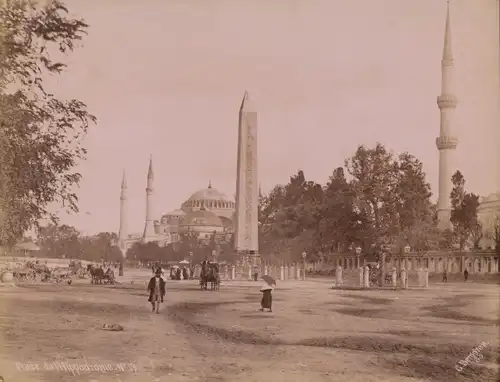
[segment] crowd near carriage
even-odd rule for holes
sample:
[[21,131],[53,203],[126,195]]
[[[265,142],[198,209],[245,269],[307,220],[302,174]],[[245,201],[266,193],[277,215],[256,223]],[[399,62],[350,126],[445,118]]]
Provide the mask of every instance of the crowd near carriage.
[[92,284],[115,284],[115,273],[108,264],[107,271],[103,270],[103,264],[94,264],[79,260],[70,260],[64,264],[65,260],[53,259],[42,262],[33,258],[24,260],[16,258],[11,258],[0,265],[0,274],[6,272],[10,272],[15,283],[32,283],[37,281],[42,282],[60,283],[64,282],[70,284],[74,278],[84,278],[89,277]]

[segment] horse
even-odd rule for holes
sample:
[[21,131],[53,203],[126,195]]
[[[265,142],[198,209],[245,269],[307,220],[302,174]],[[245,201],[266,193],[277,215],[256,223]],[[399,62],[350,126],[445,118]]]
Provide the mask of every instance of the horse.
[[211,290],[218,290],[220,286],[220,276],[218,264],[213,264],[213,265],[209,270],[209,275],[208,280],[210,281],[211,285]]
[[200,275],[200,286],[202,291],[205,290],[207,290],[207,283],[208,285],[207,276],[207,265],[205,261],[202,264]]
[[211,285],[211,290],[218,290],[220,285],[220,277],[219,273],[218,264],[203,264],[200,276],[200,282],[201,290],[208,290],[208,283],[212,284]]
[[91,275],[91,284],[102,284],[102,281],[104,277],[104,271],[101,267],[97,267],[93,265],[89,265],[88,267],[90,275]]

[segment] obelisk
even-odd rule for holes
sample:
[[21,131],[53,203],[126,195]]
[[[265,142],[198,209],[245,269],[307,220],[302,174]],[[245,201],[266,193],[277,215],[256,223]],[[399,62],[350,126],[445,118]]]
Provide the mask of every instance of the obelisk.
[[118,237],[118,241],[119,247],[122,252],[123,257],[125,257],[127,249],[126,244],[126,240],[128,235],[127,218],[127,187],[126,174],[124,170],[123,172],[120,199],[120,223]]
[[252,106],[247,92],[245,92],[241,105],[239,113],[238,145],[237,162],[236,205],[235,238],[234,242],[236,254],[242,256],[249,257],[254,265],[258,265],[260,261],[258,241],[258,211],[259,191],[258,172],[257,121],[257,112]]

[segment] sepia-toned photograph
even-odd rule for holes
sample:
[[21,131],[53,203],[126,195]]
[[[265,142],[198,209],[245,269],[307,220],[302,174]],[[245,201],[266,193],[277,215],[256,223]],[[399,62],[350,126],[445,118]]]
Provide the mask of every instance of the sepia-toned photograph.
[[500,382],[500,0],[0,0],[0,382]]

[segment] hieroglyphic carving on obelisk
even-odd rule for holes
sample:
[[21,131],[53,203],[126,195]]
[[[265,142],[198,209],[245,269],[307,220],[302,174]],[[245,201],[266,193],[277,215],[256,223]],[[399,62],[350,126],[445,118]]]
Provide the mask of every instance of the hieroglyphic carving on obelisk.
[[236,203],[235,240],[235,249],[238,254],[246,254],[254,258],[254,262],[258,260],[258,204],[259,200],[258,196],[259,190],[258,182],[257,151],[257,113],[252,107],[247,92],[245,92],[239,113],[238,149],[237,168]]

